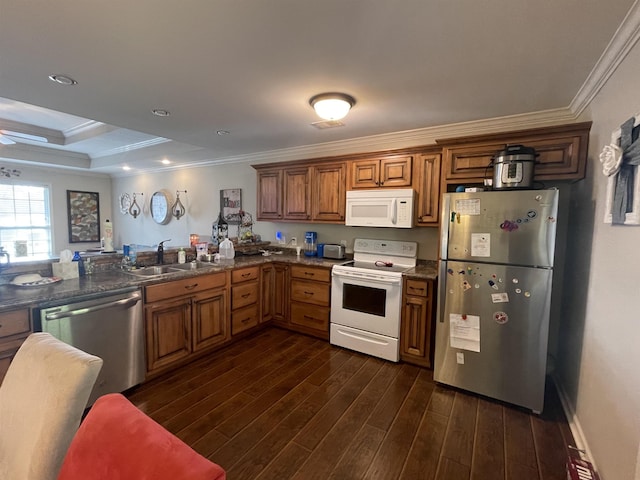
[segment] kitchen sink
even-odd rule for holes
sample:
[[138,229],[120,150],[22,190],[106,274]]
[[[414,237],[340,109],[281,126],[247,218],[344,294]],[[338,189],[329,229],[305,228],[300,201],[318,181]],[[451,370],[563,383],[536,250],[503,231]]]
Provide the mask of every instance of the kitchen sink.
[[150,266],[142,268],[135,269],[125,272],[132,275],[146,277],[155,276],[175,272],[171,266],[165,265],[160,265],[158,266]]
[[195,261],[191,262],[182,264],[175,264],[170,266],[171,269],[185,271],[189,271],[196,270],[204,268],[210,268],[215,265],[205,262],[199,262]]

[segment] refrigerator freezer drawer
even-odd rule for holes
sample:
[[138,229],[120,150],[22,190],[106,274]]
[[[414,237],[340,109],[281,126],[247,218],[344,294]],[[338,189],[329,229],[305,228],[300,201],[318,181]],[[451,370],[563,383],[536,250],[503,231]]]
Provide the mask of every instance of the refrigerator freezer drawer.
[[395,362],[399,362],[399,343],[398,339],[337,324],[332,323],[330,329],[330,343],[339,346]]

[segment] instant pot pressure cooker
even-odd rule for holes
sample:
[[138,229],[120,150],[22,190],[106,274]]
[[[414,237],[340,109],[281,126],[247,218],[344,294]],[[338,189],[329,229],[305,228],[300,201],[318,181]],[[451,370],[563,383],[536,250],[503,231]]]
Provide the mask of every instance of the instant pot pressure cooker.
[[537,155],[534,148],[521,145],[510,145],[496,154],[492,161],[494,170],[493,185],[493,190],[525,188],[532,188],[533,184],[534,171],[534,167]]

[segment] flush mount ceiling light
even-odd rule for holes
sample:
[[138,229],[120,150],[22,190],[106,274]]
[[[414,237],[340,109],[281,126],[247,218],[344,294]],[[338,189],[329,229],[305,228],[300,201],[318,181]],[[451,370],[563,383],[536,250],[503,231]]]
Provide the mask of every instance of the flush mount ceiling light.
[[166,110],[162,109],[153,109],[152,112],[155,115],[161,117],[166,117],[170,116],[170,112]]
[[323,93],[314,96],[309,100],[309,104],[314,108],[318,116],[326,120],[339,120],[345,117],[356,102],[352,96],[342,93]]
[[67,75],[61,74],[52,74],[47,77],[52,81],[59,84],[68,86],[71,85],[77,85],[78,83],[76,80],[71,77]]

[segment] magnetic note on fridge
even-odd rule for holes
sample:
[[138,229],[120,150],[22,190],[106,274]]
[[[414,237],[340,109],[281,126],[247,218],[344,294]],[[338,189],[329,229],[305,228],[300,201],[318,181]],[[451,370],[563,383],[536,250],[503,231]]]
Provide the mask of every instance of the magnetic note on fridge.
[[480,317],[475,315],[452,314],[449,315],[450,319],[450,346],[453,348],[463,349],[476,352],[480,352]]

